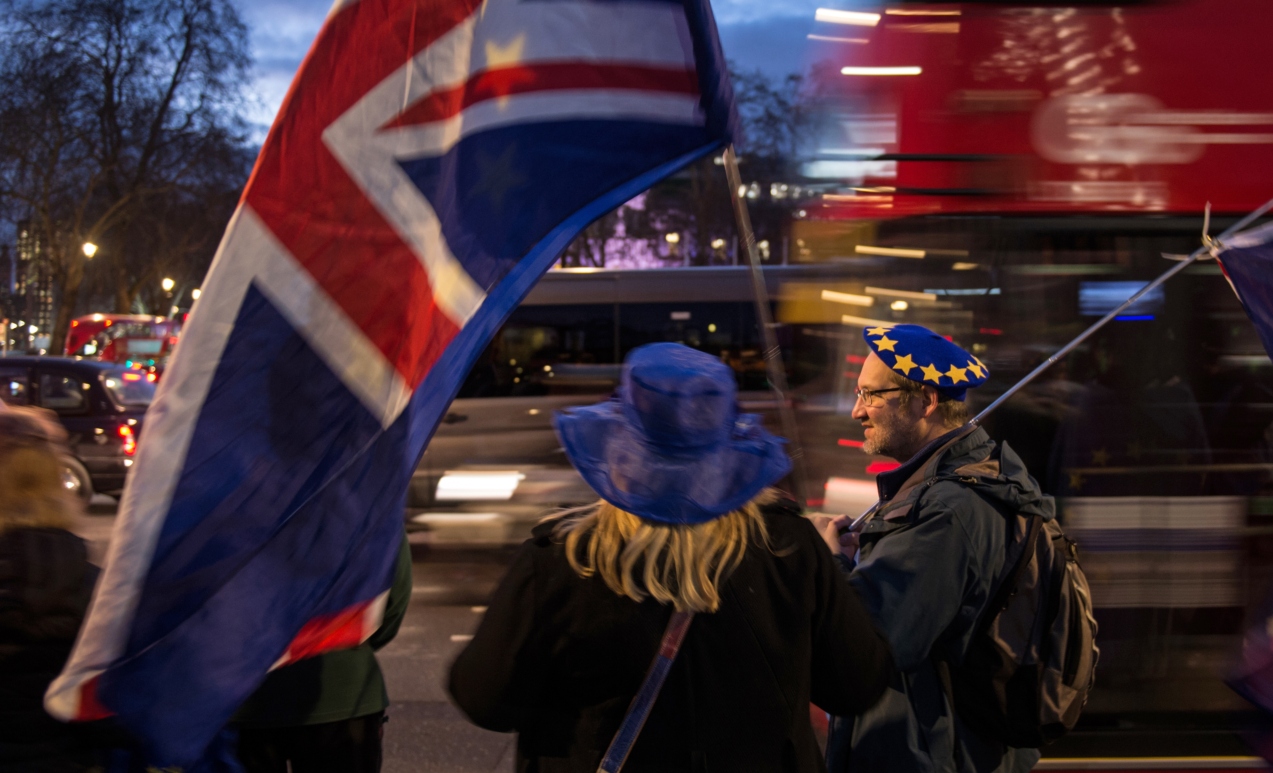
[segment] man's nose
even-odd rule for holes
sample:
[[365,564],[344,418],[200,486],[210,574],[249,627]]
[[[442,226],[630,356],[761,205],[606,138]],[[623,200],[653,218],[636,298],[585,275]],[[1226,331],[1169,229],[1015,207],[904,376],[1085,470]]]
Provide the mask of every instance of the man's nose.
[[861,397],[858,395],[850,415],[857,420],[862,421],[866,419],[868,414],[867,415],[866,407]]

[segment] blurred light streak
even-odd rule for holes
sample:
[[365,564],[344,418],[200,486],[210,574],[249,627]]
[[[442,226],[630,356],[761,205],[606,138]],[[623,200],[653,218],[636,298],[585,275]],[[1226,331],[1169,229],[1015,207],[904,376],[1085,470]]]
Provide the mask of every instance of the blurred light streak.
[[867,474],[877,474],[894,470],[900,467],[900,463],[895,461],[876,461],[867,466],[865,470]]
[[841,69],[841,74],[848,76],[914,76],[922,73],[922,68],[918,66],[869,67],[855,66],[848,66]]
[[954,296],[1001,295],[1001,288],[957,288],[941,289],[925,288],[925,292],[937,295]]
[[818,8],[815,13],[815,20],[821,22],[850,25],[874,27],[878,24],[881,18],[880,14],[864,12],[851,11],[823,8]]
[[524,476],[519,471],[447,471],[439,481],[435,497],[441,501],[474,500],[510,500]]
[[845,439],[838,439],[838,445],[844,447],[859,448],[863,448],[864,444],[864,441]]
[[961,10],[928,9],[886,9],[884,14],[898,16],[957,16],[961,15]]
[[890,31],[897,31],[917,33],[956,34],[960,33],[960,24],[957,22],[947,22],[943,23],[896,24],[889,26]]
[[860,317],[849,315],[842,315],[841,322],[846,325],[875,326],[891,327],[898,323],[891,321],[880,320]]
[[919,300],[936,300],[938,296],[936,294],[928,292],[920,292],[873,287],[866,287],[865,292],[881,295],[914,299]]
[[855,251],[857,254],[918,259],[924,258],[927,254],[925,250],[898,248],[883,247],[863,245],[855,245]]
[[874,305],[874,299],[870,296],[839,292],[828,290],[821,290],[821,300],[867,307]]
[[807,34],[807,39],[820,41],[831,42],[857,44],[865,44],[869,42],[866,38],[852,38],[828,36],[813,34]]

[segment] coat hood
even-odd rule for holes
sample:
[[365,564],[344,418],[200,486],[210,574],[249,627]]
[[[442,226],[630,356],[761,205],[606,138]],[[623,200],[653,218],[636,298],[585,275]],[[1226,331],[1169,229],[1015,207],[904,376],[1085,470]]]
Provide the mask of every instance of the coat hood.
[[992,504],[1025,516],[1040,515],[1046,522],[1056,518],[1055,500],[1052,496],[1044,494],[1019,457],[1006,443],[995,443],[980,426],[958,434],[933,451],[902,483],[880,514],[887,520],[894,520],[906,514],[917,496],[935,482],[960,480]]

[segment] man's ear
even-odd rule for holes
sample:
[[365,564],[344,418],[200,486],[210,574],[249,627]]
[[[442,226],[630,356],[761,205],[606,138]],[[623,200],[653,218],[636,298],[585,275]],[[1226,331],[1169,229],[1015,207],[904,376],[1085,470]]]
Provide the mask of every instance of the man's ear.
[[923,418],[928,419],[934,418],[938,409],[939,397],[938,392],[933,388],[926,385],[922,387],[922,396],[923,400],[922,404],[923,410],[922,414]]

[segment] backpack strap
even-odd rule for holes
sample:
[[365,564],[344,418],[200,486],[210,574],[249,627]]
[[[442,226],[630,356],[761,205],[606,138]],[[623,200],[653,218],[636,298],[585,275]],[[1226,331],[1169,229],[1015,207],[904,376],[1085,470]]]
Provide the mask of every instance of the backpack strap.
[[1024,574],[1037,552],[1036,544],[1042,530],[1043,516],[1035,515],[1030,517],[1027,533],[1021,543],[1022,549],[1010,573],[1000,584],[995,594],[982,613],[978,626],[982,633],[1000,613],[1005,609],[1016,590]]
[[693,612],[674,611],[670,618],[659,649],[645,677],[602,760],[597,773],[619,773],[625,762],[646,721],[681,646],[693,616]]

